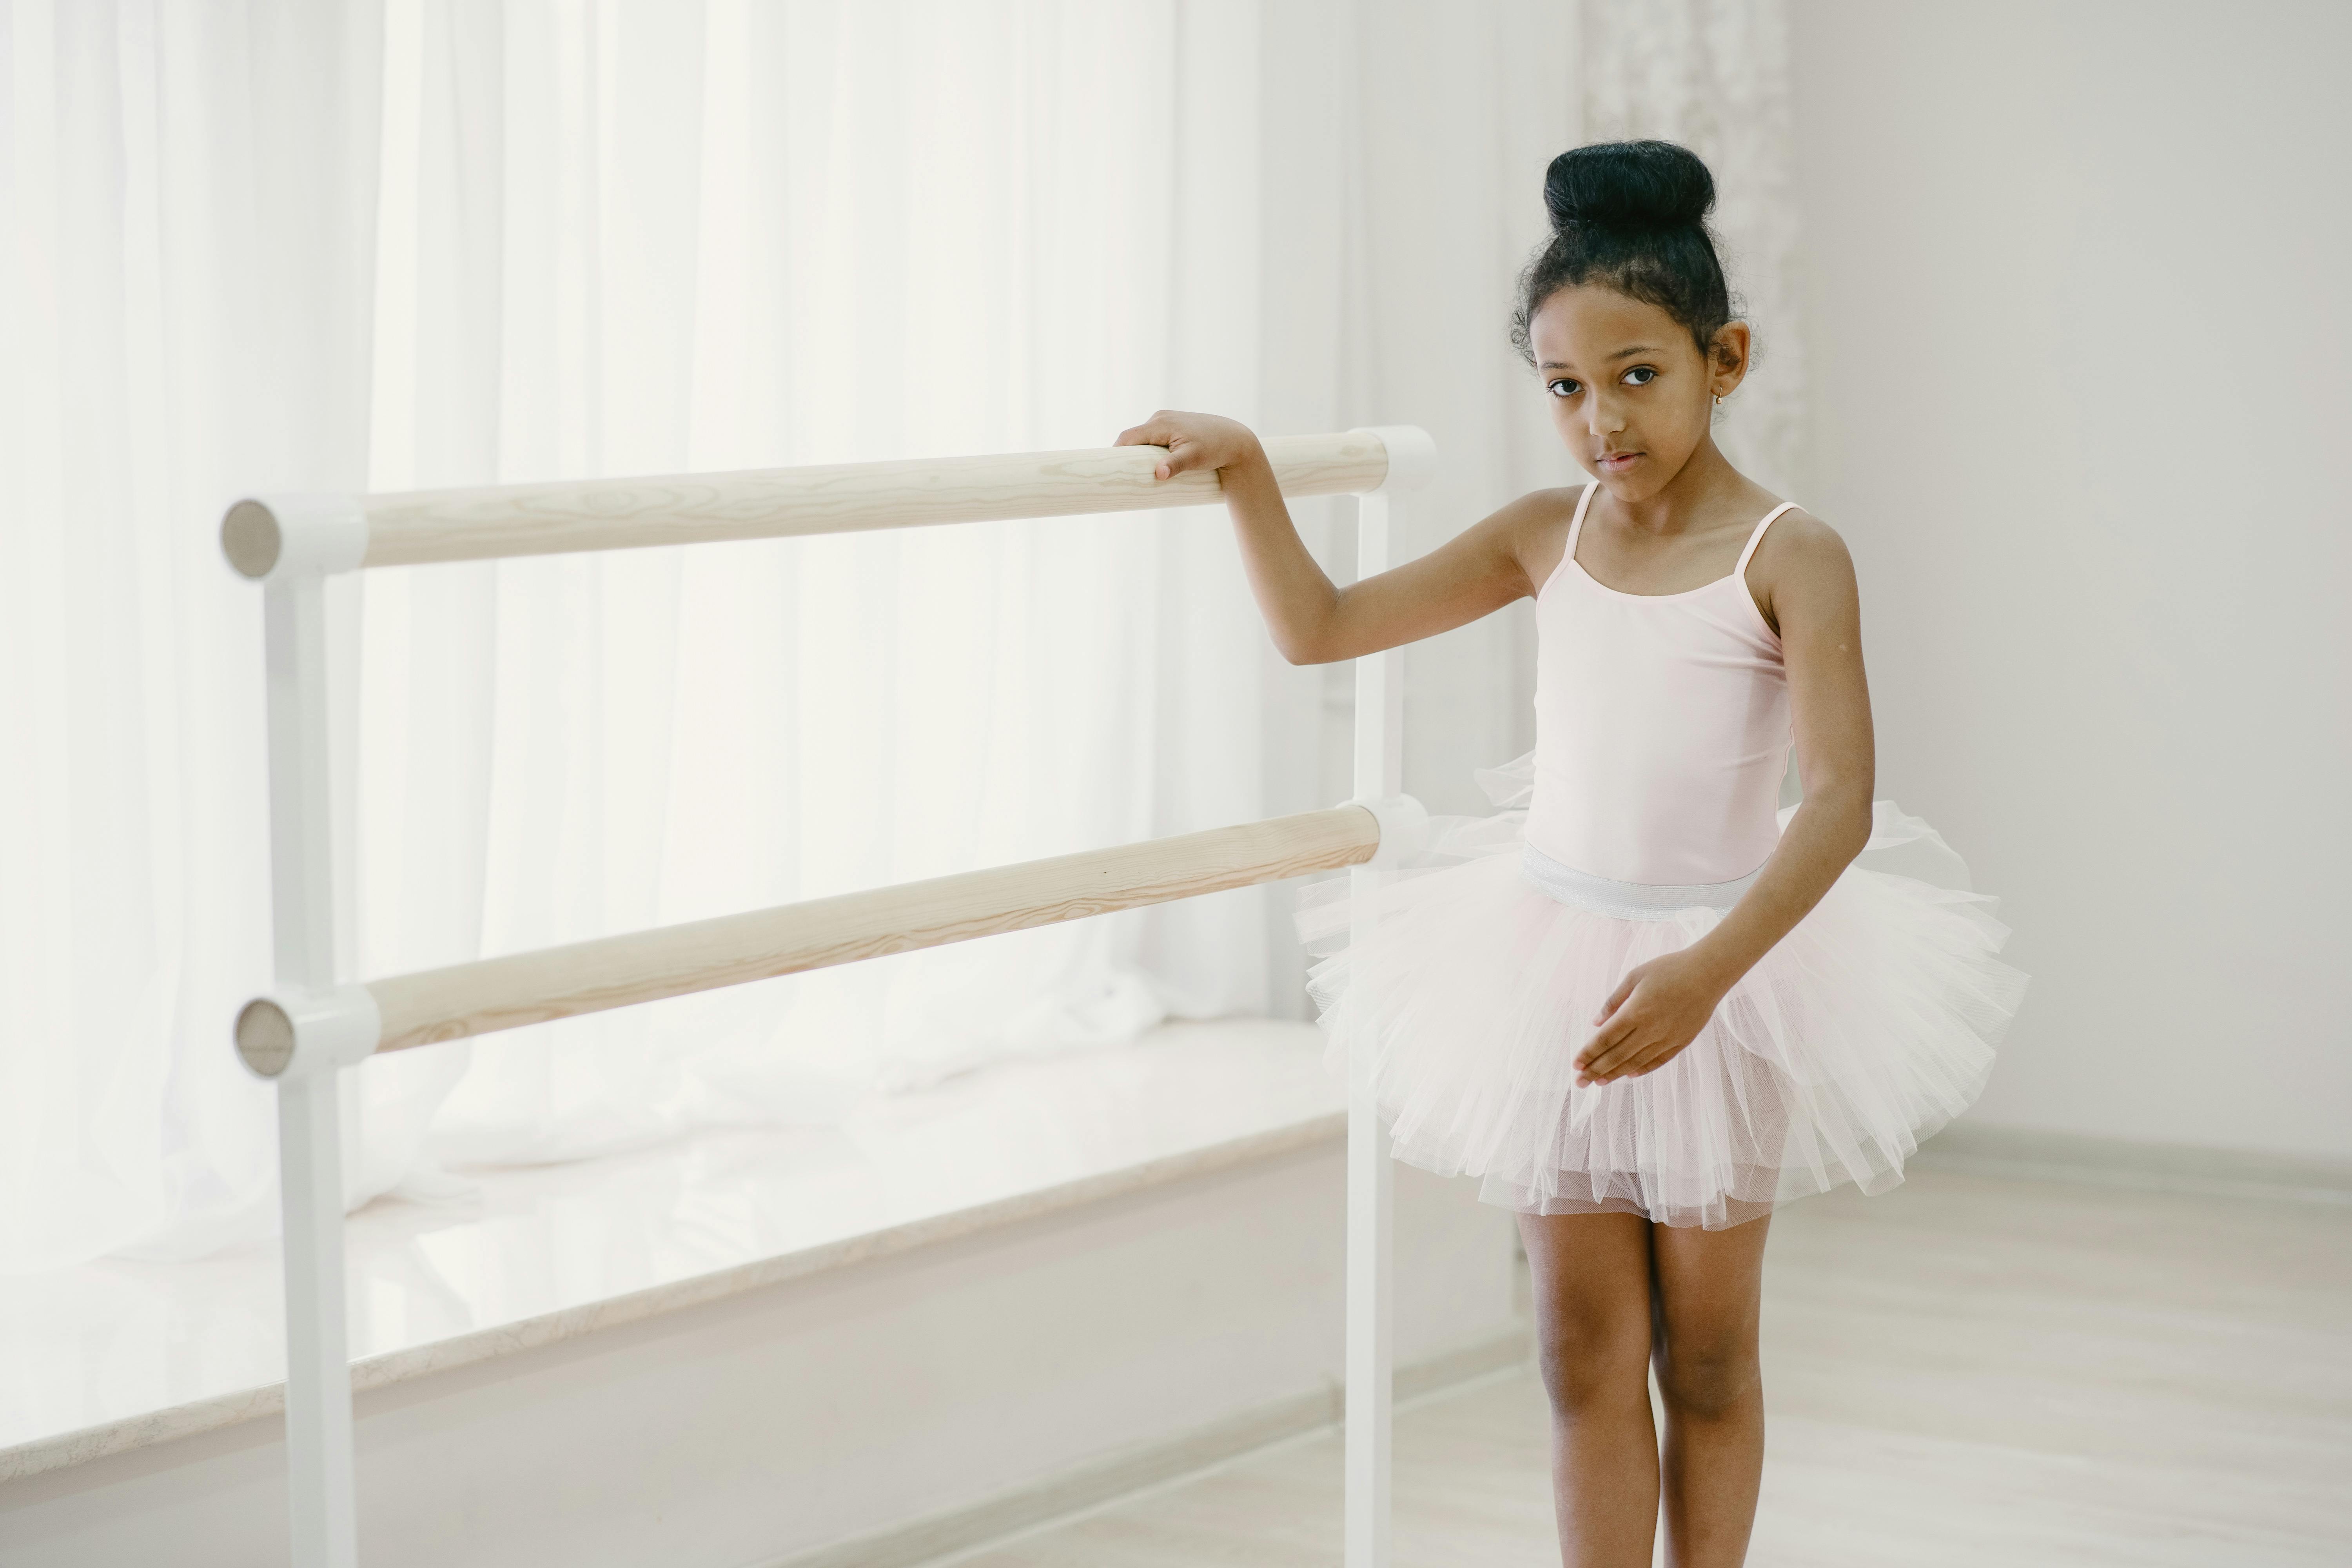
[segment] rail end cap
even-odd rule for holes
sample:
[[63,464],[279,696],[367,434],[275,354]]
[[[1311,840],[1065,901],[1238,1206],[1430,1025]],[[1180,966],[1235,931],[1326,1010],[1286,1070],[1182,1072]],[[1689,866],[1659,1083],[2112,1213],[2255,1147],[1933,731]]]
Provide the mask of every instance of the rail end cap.
[[267,996],[251,1000],[238,1012],[234,1029],[236,1050],[247,1069],[259,1079],[273,1079],[282,1075],[295,1057],[296,1035],[293,1021],[281,1005]]
[[1420,488],[1433,475],[1436,466],[1436,450],[1433,437],[1423,428],[1407,425],[1358,427],[1349,433],[1369,436],[1380,441],[1387,455],[1387,471],[1381,483],[1366,493],[1395,493]]
[[328,574],[353,570],[362,563],[368,542],[368,525],[359,497],[341,494],[297,493],[245,498],[228,507],[219,531],[223,552],[232,569],[249,580],[268,581],[300,573]]
[[233,1031],[237,1057],[253,1075],[269,1081],[354,1065],[373,1052],[381,1037],[381,1013],[372,993],[364,984],[346,984],[323,993],[282,992],[252,999],[238,1012]]

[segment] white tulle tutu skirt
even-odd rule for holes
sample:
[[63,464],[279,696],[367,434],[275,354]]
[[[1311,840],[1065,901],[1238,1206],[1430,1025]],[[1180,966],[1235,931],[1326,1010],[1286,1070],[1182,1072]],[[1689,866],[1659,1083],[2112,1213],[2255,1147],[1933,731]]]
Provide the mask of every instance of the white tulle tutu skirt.
[[[1547,891],[1523,866],[1525,809],[1432,819],[1428,845],[1355,893],[1350,871],[1303,886],[1297,917],[1331,1070],[1344,1075],[1350,1051],[1369,1051],[1379,1105],[1398,1160],[1446,1175],[1477,1175],[1482,1200],[1525,1213],[1634,1213],[1668,1225],[1722,1229],[1850,1181],[1870,1194],[1899,1184],[1906,1157],[1979,1094],[2029,976],[1994,957],[2009,935],[1991,896],[1969,890],[1965,865],[1928,824],[1879,799],[1870,845],[1794,928],[1731,987],[1697,1038],[1659,1068],[1604,1084],[1578,1087],[1570,1062],[1595,1030],[1593,1020],[1629,968],[1692,942],[1723,918],[1712,904],[1630,908],[1596,879]],[[1530,790],[1532,753],[1475,775],[1496,804],[1519,808]]]

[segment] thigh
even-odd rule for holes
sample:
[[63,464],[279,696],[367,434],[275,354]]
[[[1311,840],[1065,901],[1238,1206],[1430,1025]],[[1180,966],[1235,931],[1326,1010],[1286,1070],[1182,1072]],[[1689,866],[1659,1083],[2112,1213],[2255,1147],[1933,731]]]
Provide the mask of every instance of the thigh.
[[1557,1401],[1590,1394],[1609,1384],[1646,1384],[1653,1326],[1652,1224],[1644,1215],[1612,1213],[1544,1215],[1521,1213],[1517,1219],[1534,1281],[1538,1343],[1546,1383]]

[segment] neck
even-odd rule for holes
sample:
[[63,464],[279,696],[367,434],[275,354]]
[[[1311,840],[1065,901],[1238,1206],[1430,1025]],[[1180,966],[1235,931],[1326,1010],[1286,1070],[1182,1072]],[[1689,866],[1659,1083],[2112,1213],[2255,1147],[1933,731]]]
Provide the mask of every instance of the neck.
[[1611,490],[1606,495],[1617,518],[1636,530],[1657,535],[1671,535],[1686,531],[1697,520],[1722,507],[1738,503],[1752,486],[1725,458],[1709,432],[1669,481],[1654,494],[1631,501]]

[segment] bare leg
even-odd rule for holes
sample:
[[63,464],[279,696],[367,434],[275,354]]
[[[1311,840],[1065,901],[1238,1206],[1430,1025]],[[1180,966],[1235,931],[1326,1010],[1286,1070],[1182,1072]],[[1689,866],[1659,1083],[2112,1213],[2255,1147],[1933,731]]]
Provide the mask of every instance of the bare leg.
[[1551,1407],[1555,1503],[1563,1568],[1651,1568],[1658,1515],[1659,1458],[1647,1385],[1653,1331],[1651,1222],[1640,1214],[1538,1215],[1517,1216],[1535,1285],[1539,1364]]
[[1664,1414],[1664,1504],[1668,1568],[1738,1568],[1744,1563],[1757,1506],[1766,1436],[1759,1350],[1761,1266],[1769,1214],[1721,1230],[1653,1225],[1658,1383]]

